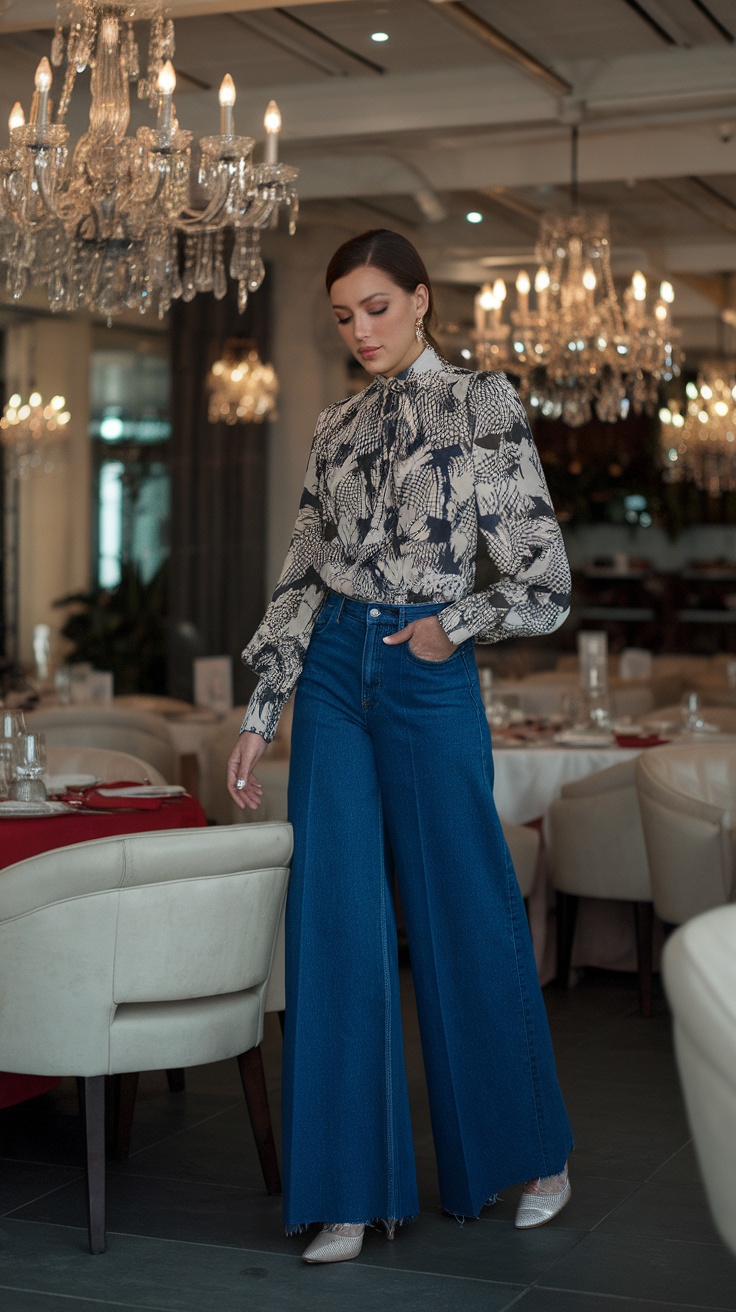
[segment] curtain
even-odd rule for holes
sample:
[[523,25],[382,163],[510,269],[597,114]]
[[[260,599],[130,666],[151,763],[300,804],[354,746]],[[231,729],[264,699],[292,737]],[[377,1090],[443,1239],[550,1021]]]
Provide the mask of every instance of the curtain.
[[249,301],[245,314],[239,317],[232,283],[225,299],[217,302],[211,294],[199,294],[189,304],[177,300],[172,307],[172,423],[171,456],[172,488],[169,594],[169,694],[191,700],[193,693],[192,659],[199,655],[232,656],[234,703],[245,702],[256,680],[240,663],[240,652],[261,619],[264,609],[266,451],[270,425],[208,423],[206,377],[229,337],[251,338],[265,362],[269,357],[268,273],[264,285]]

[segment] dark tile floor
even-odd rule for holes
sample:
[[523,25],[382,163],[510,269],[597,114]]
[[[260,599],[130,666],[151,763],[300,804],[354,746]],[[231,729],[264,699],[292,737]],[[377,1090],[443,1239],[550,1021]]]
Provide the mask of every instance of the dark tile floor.
[[[87,1251],[75,1085],[68,1080],[53,1094],[0,1114],[0,1309],[5,1312],[109,1312],[116,1310],[191,1312],[400,1312],[501,1312],[512,1307],[522,1312],[736,1312],[736,1262],[721,1244],[708,1215],[681,1105],[664,1002],[649,1023],[639,1018],[633,979],[591,974],[568,995],[546,991],[559,1068],[578,1143],[571,1163],[574,1197],[558,1221],[536,1232],[514,1231],[515,1191],[464,1227],[440,1214],[410,977],[404,972],[405,1023],[423,1215],[391,1244],[370,1231],[359,1261],[327,1268],[307,1267],[298,1259],[305,1240],[284,1238],[278,1201],[265,1197],[234,1062],[187,1072],[187,1093],[170,1095],[163,1074],[146,1075],[141,1082],[131,1155],[128,1163],[110,1163],[108,1175],[108,1252],[93,1259]],[[264,1048],[276,1129],[281,1042],[277,1020],[269,1016]]]

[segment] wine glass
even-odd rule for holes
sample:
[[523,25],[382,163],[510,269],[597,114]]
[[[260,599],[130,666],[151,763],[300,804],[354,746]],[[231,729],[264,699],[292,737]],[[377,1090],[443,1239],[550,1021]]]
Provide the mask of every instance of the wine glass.
[[13,772],[11,754],[0,751],[0,799],[6,799],[9,797],[11,788],[13,781]]
[[43,778],[46,767],[46,746],[44,734],[23,732],[16,737],[13,750],[16,779],[12,791],[13,799],[25,801],[45,801],[47,796]]
[[2,768],[9,789],[15,779],[15,769],[14,746],[17,737],[26,730],[24,715],[21,711],[2,708],[0,712],[0,758],[2,758]]

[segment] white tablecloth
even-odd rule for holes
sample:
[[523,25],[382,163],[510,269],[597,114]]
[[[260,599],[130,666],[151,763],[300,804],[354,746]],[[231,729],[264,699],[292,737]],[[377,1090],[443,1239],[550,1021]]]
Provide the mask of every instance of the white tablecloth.
[[551,803],[558,797],[563,786],[638,755],[640,749],[625,749],[616,747],[590,748],[578,748],[550,745],[527,747],[501,747],[494,745],[493,755],[495,771],[494,797],[500,818],[508,823],[525,824],[543,817]]

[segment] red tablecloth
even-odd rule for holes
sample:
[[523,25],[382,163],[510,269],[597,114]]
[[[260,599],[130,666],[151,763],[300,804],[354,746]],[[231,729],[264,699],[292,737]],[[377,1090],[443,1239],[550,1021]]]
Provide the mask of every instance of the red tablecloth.
[[[192,797],[185,796],[164,801],[159,811],[119,811],[109,814],[80,811],[58,816],[22,819],[0,818],[0,869],[52,849],[102,838],[135,833],[205,826],[207,818],[200,804]],[[36,1096],[57,1084],[58,1079],[0,1072],[0,1109]]]

